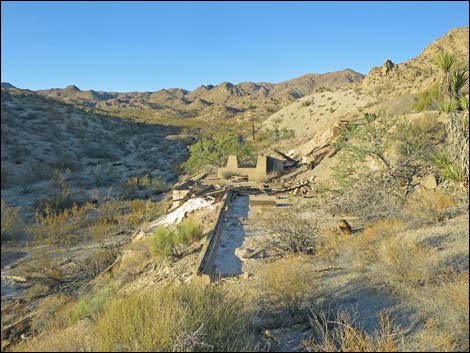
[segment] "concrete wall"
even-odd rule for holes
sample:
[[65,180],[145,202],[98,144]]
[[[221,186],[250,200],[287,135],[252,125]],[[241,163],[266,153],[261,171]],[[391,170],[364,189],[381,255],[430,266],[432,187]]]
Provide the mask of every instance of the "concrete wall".
[[198,282],[209,283],[215,281],[215,258],[220,245],[221,238],[223,230],[224,216],[225,212],[230,206],[232,201],[236,194],[230,191],[225,196],[222,202],[222,205],[219,211],[216,224],[213,230],[208,235],[204,243],[200,254],[196,272]]
[[231,176],[232,175],[248,176],[248,180],[262,180],[267,176],[269,172],[281,172],[285,169],[282,161],[269,156],[258,156],[256,167],[252,168],[247,168],[239,167],[237,157],[233,155],[229,155],[226,167],[218,168],[217,175],[218,177],[223,179]]

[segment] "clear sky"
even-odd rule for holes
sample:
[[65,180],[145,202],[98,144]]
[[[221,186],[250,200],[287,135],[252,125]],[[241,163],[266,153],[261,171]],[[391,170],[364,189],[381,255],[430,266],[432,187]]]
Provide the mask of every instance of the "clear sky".
[[277,82],[310,73],[321,73],[349,68],[366,74],[372,66],[380,66],[388,58],[395,62],[400,63],[418,55],[425,46],[454,27],[469,26],[468,2],[256,2],[25,2],[1,1],[1,80],[22,88],[37,89],[60,87],[74,84],[83,89],[118,91],[152,91],[164,88],[179,87],[192,90],[202,84],[217,84],[224,81],[235,83],[246,81]]

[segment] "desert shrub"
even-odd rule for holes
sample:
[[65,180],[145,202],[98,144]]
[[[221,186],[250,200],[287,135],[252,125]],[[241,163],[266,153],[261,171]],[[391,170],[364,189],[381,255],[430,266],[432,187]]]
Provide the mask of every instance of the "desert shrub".
[[113,300],[105,312],[99,319],[96,326],[96,336],[97,350],[103,351],[241,351],[253,349],[253,334],[250,325],[250,317],[243,300],[239,297],[223,291],[217,287],[209,287],[181,285],[159,288],[152,292],[144,294],[133,294],[124,298]]
[[[342,192],[347,193],[359,181],[370,177],[371,171],[365,162],[372,161],[380,168],[380,172],[388,183],[387,187],[396,197],[401,194],[408,195],[414,190],[416,177],[421,176],[426,171],[426,167],[429,163],[432,146],[431,140],[434,132],[400,119],[382,117],[372,114],[366,114],[364,124],[349,124],[344,127],[336,146],[340,151],[338,165],[335,169],[334,177]],[[394,146],[398,147],[395,156],[389,153]]]
[[116,173],[112,167],[113,166],[109,163],[102,163],[97,166],[91,167],[89,170],[89,174],[92,178],[96,186],[102,186],[107,184],[113,181],[116,177]]
[[53,175],[51,188],[50,191],[50,196],[45,198],[39,199],[36,203],[35,207],[38,212],[43,215],[48,214],[54,213],[58,213],[68,208],[72,207],[73,203],[73,196],[70,192],[66,183],[64,179],[64,175],[56,170]]
[[371,173],[369,176],[364,177],[349,187],[349,190],[344,192],[332,200],[327,207],[332,214],[349,214],[370,222],[381,218],[394,216],[399,213],[403,203],[403,195],[396,191],[393,181],[386,177],[381,177]]
[[77,170],[76,158],[73,154],[68,151],[67,146],[61,146],[57,147],[56,155],[56,159],[53,165],[53,166],[56,170],[63,171],[68,170],[66,169],[73,170]]
[[178,257],[181,253],[181,248],[182,248],[202,238],[203,234],[201,225],[193,220],[188,219],[184,220],[174,228],[158,227],[148,241],[150,251],[152,255],[159,257],[174,256]]
[[277,235],[279,244],[278,247],[285,251],[296,253],[313,253],[320,238],[320,232],[316,221],[310,218],[302,217],[300,212],[290,210],[288,211],[282,211],[274,213],[270,216],[263,219],[263,225],[269,230],[273,232]]
[[412,109],[417,112],[420,112],[424,110],[435,110],[438,106],[439,90],[438,85],[434,87],[426,90],[422,92],[416,97],[414,102],[412,106]]
[[50,331],[58,329],[65,328],[68,322],[68,318],[64,316],[62,311],[66,304],[70,302],[70,298],[64,295],[58,294],[53,294],[48,296],[39,302],[37,309],[37,315],[34,316],[31,323],[31,327],[34,333],[39,333],[45,331]]
[[146,174],[141,177],[136,176],[129,178],[126,182],[121,185],[125,190],[129,191],[144,190],[148,190],[153,193],[157,193],[161,192],[168,191],[169,187],[162,179],[161,176],[152,177]]
[[436,222],[443,221],[451,215],[452,208],[457,204],[453,197],[449,194],[440,190],[422,190],[422,191],[414,193],[406,202],[403,213],[405,217],[410,219],[413,221]]
[[253,150],[252,146],[246,143],[242,142],[238,136],[230,134],[219,134],[212,138],[203,138],[189,147],[190,155],[188,159],[182,164],[182,167],[189,172],[196,172],[202,169],[212,166],[221,166],[225,164],[229,155],[237,155],[240,163],[253,162]]
[[135,199],[127,202],[128,214],[127,212],[125,216],[125,221],[129,228],[136,229],[139,225],[143,223],[159,217],[165,212],[165,208],[166,204],[163,202],[153,202],[150,200],[145,200]]
[[66,209],[61,212],[57,213],[47,208],[43,211],[44,215],[37,213],[35,216],[35,224],[27,228],[36,240],[44,240],[54,245],[69,245],[79,240],[79,232],[83,224],[83,209],[81,209],[76,205],[74,205],[70,208]]
[[93,252],[87,259],[75,261],[78,266],[83,278],[90,280],[95,278],[101,274],[104,270],[114,262],[117,256],[118,252],[116,249],[100,249]]
[[306,260],[300,256],[290,256],[265,266],[260,273],[259,278],[259,284],[262,297],[268,300],[271,304],[276,305],[280,304],[284,308],[292,315],[299,314],[305,301],[311,297],[315,288],[316,284],[315,274],[308,267]]
[[69,318],[72,323],[87,318],[91,319],[96,320],[102,312],[104,312],[105,308],[117,291],[116,285],[112,282],[111,282],[100,288],[94,293],[79,299],[78,300],[70,311],[69,314]]
[[467,269],[466,271],[445,273],[445,278],[440,282],[428,289],[428,295],[424,296],[416,292],[416,297],[419,307],[422,308],[427,316],[432,318],[426,323],[434,328],[431,336],[441,338],[444,347],[453,348],[446,351],[469,351],[469,345],[469,273]]
[[394,291],[400,294],[406,293],[410,288],[418,288],[426,285],[435,279],[438,273],[438,258],[436,249],[426,246],[414,240],[405,238],[399,238],[391,236],[386,238],[381,241],[377,249],[376,257],[370,261],[368,274],[369,278],[373,283],[384,284]]
[[469,108],[469,95],[465,95],[467,96],[461,96],[459,101],[460,107],[461,109],[468,112]]
[[23,232],[24,226],[21,218],[18,214],[20,209],[19,208],[9,207],[6,202],[2,198],[1,203],[1,241],[10,240],[14,240],[19,238]]
[[194,220],[190,219],[186,219],[179,223],[176,227],[177,238],[179,243],[184,244],[188,244],[192,243],[201,239],[203,235],[203,232],[201,224]]
[[149,243],[149,248],[152,255],[159,257],[164,256],[177,255],[175,248],[174,240],[175,236],[175,233],[164,227],[158,227],[148,241]]
[[29,299],[33,299],[47,295],[50,291],[52,289],[48,286],[44,284],[40,283],[37,283],[27,289],[24,295],[25,297]]
[[364,163],[367,158],[371,158],[382,166],[388,175],[394,179],[396,179],[391,162],[386,155],[386,151],[390,148],[391,142],[389,139],[391,127],[397,122],[393,119],[383,117],[379,118],[376,114],[365,114],[365,123],[361,124],[354,123],[345,125],[343,128],[340,136],[335,144],[336,148],[342,152],[338,155],[340,160],[338,166],[335,170],[334,176],[339,185],[345,190],[352,186],[361,176],[360,173],[364,168]]
[[393,320],[387,312],[380,312],[378,315],[378,327],[374,332],[368,333],[355,323],[355,321],[351,314],[345,311],[341,311],[337,313],[323,312],[317,315],[312,309],[312,315],[310,321],[312,332],[312,336],[304,342],[303,347],[309,352],[400,352],[403,338],[403,333],[399,327],[394,324]]
[[301,106],[304,107],[310,106],[312,103],[312,101],[310,100],[304,100],[301,102]]

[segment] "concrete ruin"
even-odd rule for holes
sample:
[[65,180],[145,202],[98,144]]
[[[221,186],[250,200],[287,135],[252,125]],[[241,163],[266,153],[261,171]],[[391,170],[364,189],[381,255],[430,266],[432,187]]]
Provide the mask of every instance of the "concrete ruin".
[[232,176],[247,176],[249,180],[262,180],[266,178],[269,174],[276,173],[282,173],[284,170],[284,164],[282,160],[277,159],[270,156],[258,156],[257,163],[255,167],[240,167],[238,161],[237,156],[233,155],[229,155],[226,167],[218,168],[217,173],[218,178],[226,179]]

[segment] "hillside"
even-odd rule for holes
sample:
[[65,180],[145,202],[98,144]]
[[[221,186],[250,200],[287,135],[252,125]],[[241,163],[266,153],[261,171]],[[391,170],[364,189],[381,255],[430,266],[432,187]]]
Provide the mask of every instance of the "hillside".
[[[185,117],[190,116],[215,117],[226,117],[235,116],[244,112],[249,108],[264,111],[266,107],[283,106],[292,100],[309,94],[321,87],[334,89],[352,83],[362,81],[363,75],[348,69],[342,71],[320,74],[309,74],[290,80],[275,84],[271,83],[263,83],[243,82],[236,85],[228,82],[224,82],[218,85],[203,85],[193,91],[189,91],[178,88],[164,89],[154,92],[129,92],[125,93],[107,92],[98,92],[91,90],[83,91],[73,85],[60,89],[38,90],[39,94],[68,102],[106,110],[132,109],[149,110],[153,112],[155,116]],[[207,108],[215,103],[220,109]]]
[[[1,122],[2,199],[12,204],[23,206],[25,210],[34,205],[53,186],[55,170],[63,173],[71,191],[81,203],[90,197],[89,192],[93,189],[105,190],[111,186],[118,192],[120,183],[124,183],[127,179],[147,173],[154,177],[160,176],[165,183],[176,180],[171,167],[183,159],[186,152],[184,143],[178,140],[168,140],[167,136],[177,133],[179,129],[174,127],[147,124],[138,124],[131,121],[86,112],[78,108],[54,99],[44,97],[30,91],[2,89]],[[81,92],[71,86],[68,91],[77,94]],[[162,144],[166,152],[159,148]]]
[[[353,120],[359,118],[365,113],[372,113],[385,112],[391,114],[410,114],[414,113],[413,105],[418,95],[438,83],[440,73],[435,59],[438,52],[445,50],[453,53],[456,57],[459,66],[464,66],[468,71],[468,43],[469,31],[468,27],[453,29],[443,36],[437,39],[423,50],[417,57],[400,64],[394,64],[386,59],[384,66],[372,68],[361,83],[357,83],[348,88],[342,88],[335,90],[326,90],[308,95],[289,105],[275,113],[263,122],[264,128],[294,129],[300,140],[299,145],[293,153],[297,155],[304,155],[314,148],[326,142],[327,135],[332,133],[331,128],[341,121]],[[462,94],[468,94],[468,80],[466,85],[462,90]]]
[[[331,352],[469,351],[469,158],[468,91],[469,27],[453,29],[423,49],[417,57],[398,64],[386,59],[383,66],[371,68],[366,77],[350,69],[322,74],[309,74],[279,83],[249,82],[202,85],[191,92],[177,87],[152,92],[107,92],[81,89],[74,85],[39,91],[21,90],[3,82],[1,91],[2,229],[2,351],[246,351]],[[455,56],[454,69],[464,68],[467,81],[460,89],[438,89],[442,74],[434,60],[443,50]]]

